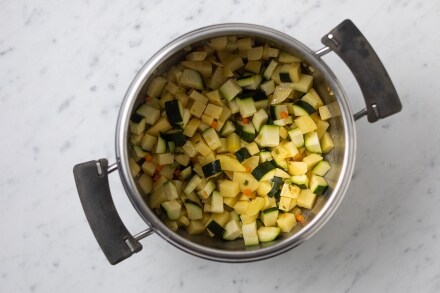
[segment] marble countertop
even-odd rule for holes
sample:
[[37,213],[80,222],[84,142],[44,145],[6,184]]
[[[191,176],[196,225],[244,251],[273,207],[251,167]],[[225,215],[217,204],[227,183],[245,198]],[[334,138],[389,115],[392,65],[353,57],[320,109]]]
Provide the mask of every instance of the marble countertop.
[[[440,70],[440,40],[438,36],[440,5],[435,1],[251,1],[167,1],[0,1],[0,131],[2,135],[0,181],[0,292],[200,292],[208,290],[212,292],[294,292],[440,292],[440,159],[438,152],[440,136],[435,125],[440,124],[439,82]],[[108,265],[89,228],[79,201],[72,174],[72,167],[77,163],[100,158],[115,160],[114,139],[116,118],[124,94],[134,76],[144,62],[169,41],[186,32],[207,25],[226,22],[248,22],[272,27],[295,37],[313,49],[319,49],[321,37],[345,18],[351,18],[366,36],[384,63],[400,95],[404,107],[401,113],[371,125],[364,119],[357,122],[358,147],[355,173],[347,194],[336,213],[320,232],[302,245],[277,257],[255,263],[231,265],[206,261],[180,251],[154,235],[142,241],[144,250],[116,266]],[[145,229],[145,225],[127,199],[118,176],[112,174],[110,181],[116,205],[129,230],[135,233]],[[339,78],[350,98],[354,110],[361,109],[363,103],[360,91],[348,69],[334,54],[323,57]]]

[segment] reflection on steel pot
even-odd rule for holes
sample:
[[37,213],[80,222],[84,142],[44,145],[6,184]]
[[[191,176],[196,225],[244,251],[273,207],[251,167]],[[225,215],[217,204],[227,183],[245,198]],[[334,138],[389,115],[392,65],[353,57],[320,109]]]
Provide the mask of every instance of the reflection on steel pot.
[[[89,223],[99,244],[110,263],[115,264],[141,250],[140,239],[154,232],[173,245],[193,255],[212,260],[227,262],[242,262],[260,260],[277,255],[297,246],[317,232],[331,217],[341,202],[351,179],[355,161],[356,135],[353,121],[367,114],[369,122],[374,122],[400,111],[402,106],[392,83],[384,67],[368,42],[351,21],[346,20],[322,38],[324,48],[315,52],[291,37],[282,33],[265,27],[247,24],[223,24],[206,27],[182,36],[165,46],[144,65],[130,86],[122,104],[117,122],[116,143],[116,152],[117,162],[109,167],[106,159],[79,164],[74,167],[74,176],[82,204]],[[314,68],[313,76],[315,88],[326,103],[336,102],[339,107],[340,116],[334,118],[330,133],[334,141],[335,147],[327,158],[332,165],[332,171],[328,178],[329,188],[325,196],[321,196],[307,215],[307,223],[303,228],[299,226],[272,242],[247,247],[241,242],[236,241],[228,242],[202,235],[190,235],[183,231],[174,232],[167,227],[148,206],[131,175],[129,167],[129,120],[131,115],[144,99],[148,85],[154,77],[167,71],[170,67],[182,59],[188,48],[193,48],[212,38],[226,35],[251,37],[257,41],[267,42],[280,49],[299,57]],[[117,168],[128,197],[139,214],[150,228],[136,235],[131,235],[120,219],[112,201],[107,175]],[[339,55],[351,70],[360,85],[367,107],[353,116],[346,96],[338,80],[320,57],[332,51]],[[331,88],[333,95],[329,94],[327,88]]]

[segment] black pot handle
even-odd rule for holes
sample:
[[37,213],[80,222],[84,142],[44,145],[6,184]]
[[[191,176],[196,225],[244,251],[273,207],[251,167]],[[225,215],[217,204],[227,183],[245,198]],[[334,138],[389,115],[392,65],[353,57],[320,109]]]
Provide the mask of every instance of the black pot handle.
[[373,122],[401,111],[402,107],[399,97],[385,68],[370,44],[351,20],[347,19],[322,38],[321,42],[337,54],[345,62],[352,72],[360,86],[366,105],[366,110],[360,113],[357,118],[367,114],[369,122]]
[[88,221],[97,241],[109,262],[113,265],[131,256],[132,254],[141,250],[142,246],[130,233],[125,226],[119,216],[112,199],[108,179],[108,162],[105,158],[98,161],[92,161],[79,164],[74,167],[73,172],[77,188],[82,205]]

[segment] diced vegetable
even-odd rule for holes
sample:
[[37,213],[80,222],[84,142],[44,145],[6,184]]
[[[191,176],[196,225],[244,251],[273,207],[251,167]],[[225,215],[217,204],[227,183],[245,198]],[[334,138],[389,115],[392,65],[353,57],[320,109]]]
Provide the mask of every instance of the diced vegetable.
[[259,242],[269,242],[275,240],[278,236],[280,234],[281,230],[279,227],[260,227],[257,231]]
[[318,197],[325,193],[328,188],[326,177],[332,166],[326,156],[335,146],[332,136],[332,117],[340,116],[338,102],[325,103],[326,93],[316,91],[313,87],[313,70],[298,57],[274,47],[264,41],[232,35],[213,38],[199,46],[189,49],[179,62],[171,66],[168,71],[151,79],[147,85],[145,102],[134,109],[129,122],[129,167],[138,187],[147,200],[149,205],[171,230],[185,229],[191,235],[204,233],[209,236],[229,241],[241,238],[247,246],[276,240],[280,233],[289,233],[299,221],[305,226],[307,213],[302,213],[301,209],[312,209]]

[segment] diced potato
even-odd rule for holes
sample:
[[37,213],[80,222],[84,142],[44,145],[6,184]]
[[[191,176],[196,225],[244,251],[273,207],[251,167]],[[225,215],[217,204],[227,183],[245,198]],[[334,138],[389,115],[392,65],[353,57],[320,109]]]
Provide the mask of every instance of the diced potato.
[[305,208],[310,209],[312,208],[316,198],[316,195],[309,189],[303,189],[297,199],[297,202],[298,206]]
[[235,197],[240,191],[240,187],[238,183],[238,182],[227,180],[222,180],[218,182],[218,186],[220,193],[223,197]]
[[296,225],[297,224],[296,219],[294,214],[290,213],[285,213],[280,215],[277,221],[277,224],[281,231],[287,233],[291,231]]

